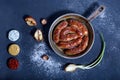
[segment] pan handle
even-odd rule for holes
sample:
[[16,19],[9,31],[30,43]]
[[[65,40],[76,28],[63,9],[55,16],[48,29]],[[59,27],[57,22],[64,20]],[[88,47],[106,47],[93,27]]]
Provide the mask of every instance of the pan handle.
[[102,5],[98,7],[87,19],[88,21],[92,21],[93,20],[99,15],[103,12],[104,12],[104,11],[106,7]]

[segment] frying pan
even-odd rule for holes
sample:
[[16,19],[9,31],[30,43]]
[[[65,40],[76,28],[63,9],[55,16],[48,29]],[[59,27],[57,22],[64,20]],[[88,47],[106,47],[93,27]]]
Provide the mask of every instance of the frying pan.
[[[52,24],[49,30],[49,32],[48,37],[50,45],[54,52],[60,56],[67,59],[74,59],[79,58],[83,56],[89,52],[93,45],[95,37],[95,35],[93,27],[90,22],[94,19],[105,10],[105,6],[102,5],[100,6],[87,18],[86,18],[83,16],[79,14],[73,13],[68,13],[61,16],[56,19]],[[87,48],[80,54],[78,54],[73,56],[69,56],[65,54],[64,53],[64,52],[58,48],[56,44],[53,40],[52,38],[54,29],[55,29],[56,25],[60,22],[64,20],[65,20],[73,18],[71,19],[77,19],[78,20],[84,24],[88,30],[89,40]]]

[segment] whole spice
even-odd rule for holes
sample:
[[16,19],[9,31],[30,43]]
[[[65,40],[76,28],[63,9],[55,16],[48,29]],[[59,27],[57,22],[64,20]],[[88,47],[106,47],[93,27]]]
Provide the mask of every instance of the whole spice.
[[19,63],[17,59],[15,58],[12,58],[8,59],[8,60],[7,64],[10,69],[15,70],[19,67]]
[[42,25],[46,25],[47,24],[47,20],[46,19],[42,19],[41,22]]
[[49,59],[48,55],[44,54],[43,56],[42,54],[42,59],[44,60],[48,60]]
[[37,24],[36,20],[32,17],[31,16],[28,16],[25,18],[25,22],[30,26],[36,26]]
[[39,29],[37,29],[34,34],[34,38],[38,41],[44,40],[43,39],[42,31]]

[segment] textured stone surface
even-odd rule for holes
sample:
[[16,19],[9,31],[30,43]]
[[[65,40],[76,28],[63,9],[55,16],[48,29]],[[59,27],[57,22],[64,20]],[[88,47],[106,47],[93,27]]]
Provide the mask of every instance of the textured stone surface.
[[[120,1],[118,0],[68,0],[0,0],[0,80],[114,80],[120,80],[120,75],[119,77],[120,71],[120,25],[120,10],[119,12],[120,5],[119,7]],[[52,22],[59,16],[65,13],[73,12],[78,13],[86,17],[88,17],[92,11],[93,12],[100,4],[107,6],[105,12],[98,17],[93,21],[91,22],[95,30],[95,42],[90,52],[82,58],[74,60],[70,60],[64,59],[55,54],[51,49],[48,42],[47,37],[49,28]],[[30,15],[34,17],[38,23],[37,27],[41,29],[43,31],[44,39],[45,42],[47,47],[45,53],[49,55],[51,58],[55,60],[56,61],[51,61],[47,67],[47,63],[44,62],[39,66],[36,65],[39,63],[33,64],[34,63],[31,59],[31,55],[35,54],[34,53],[34,46],[39,43],[34,40],[31,34],[33,31],[34,33],[34,28],[31,28],[26,25],[23,18],[26,15]],[[12,29],[15,29],[19,31],[21,35],[20,39],[15,42],[21,46],[21,50],[20,55],[16,57],[19,61],[20,62],[20,66],[18,70],[14,71],[11,70],[7,67],[6,62],[9,57],[12,57],[8,54],[7,50],[7,46],[12,43],[12,42],[8,40],[7,35],[8,31]],[[101,47],[100,39],[98,33],[99,31],[102,32],[105,38],[106,43],[107,47],[106,48],[104,57],[101,63],[96,67],[90,70],[76,70],[75,72],[71,73],[67,73],[62,70],[63,65],[67,63],[85,64],[90,62],[94,60],[96,58],[100,51]],[[40,18],[46,18],[48,22],[48,24],[43,27],[40,23]],[[52,68],[48,68],[49,65]],[[56,66],[55,65],[54,67],[55,63],[57,63]],[[57,66],[60,65],[60,67]],[[55,69],[58,68],[60,69]],[[60,71],[55,71],[58,70]]]

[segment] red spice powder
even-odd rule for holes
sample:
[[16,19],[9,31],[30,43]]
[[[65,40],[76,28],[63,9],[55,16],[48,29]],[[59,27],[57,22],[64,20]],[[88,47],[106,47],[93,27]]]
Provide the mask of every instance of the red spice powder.
[[15,58],[12,58],[8,59],[8,60],[7,64],[10,69],[15,70],[19,67],[19,63],[17,59]]

